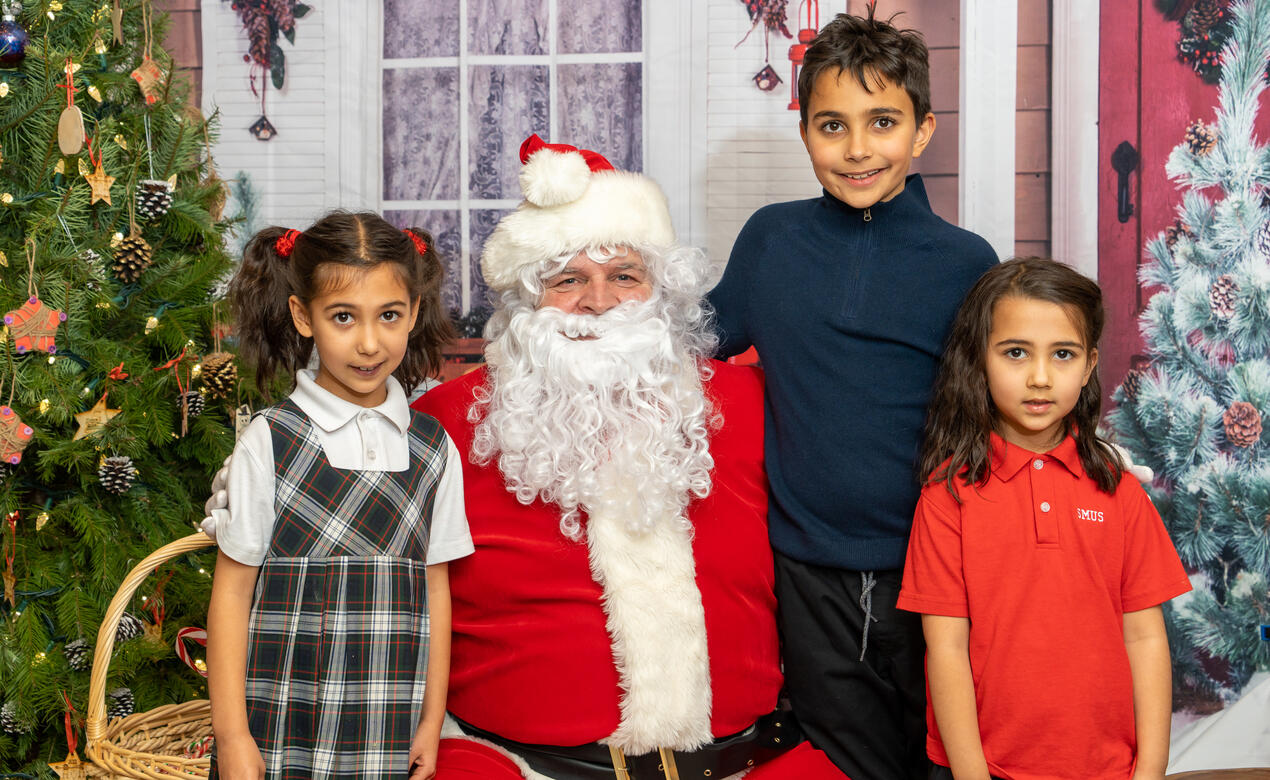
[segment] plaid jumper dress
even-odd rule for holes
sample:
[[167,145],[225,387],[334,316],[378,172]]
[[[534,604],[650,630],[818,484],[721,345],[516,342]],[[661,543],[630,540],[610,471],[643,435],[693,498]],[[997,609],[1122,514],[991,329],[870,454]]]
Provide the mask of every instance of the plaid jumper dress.
[[334,469],[328,462],[308,417],[290,400],[263,411],[269,422],[274,448],[276,521],[269,549],[260,571],[249,622],[246,694],[249,729],[261,752],[268,778],[405,778],[409,748],[420,717],[425,686],[429,629],[425,569],[431,510],[446,458],[444,432],[433,418],[412,410],[409,429],[409,467],[401,473]]

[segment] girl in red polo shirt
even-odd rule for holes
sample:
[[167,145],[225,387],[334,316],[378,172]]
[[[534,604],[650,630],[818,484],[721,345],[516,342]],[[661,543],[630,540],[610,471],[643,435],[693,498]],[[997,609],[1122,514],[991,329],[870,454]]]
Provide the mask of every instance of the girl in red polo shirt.
[[926,482],[916,511],[898,606],[921,614],[927,644],[928,754],[936,765],[934,779],[1163,778],[1167,762],[1171,705],[1170,657],[1160,604],[1191,587],[1157,512],[1111,446],[1096,435],[1101,390],[1095,369],[1104,317],[1098,284],[1052,259],[1025,258],[1002,263],[981,276],[958,312],[935,387],[919,469]]

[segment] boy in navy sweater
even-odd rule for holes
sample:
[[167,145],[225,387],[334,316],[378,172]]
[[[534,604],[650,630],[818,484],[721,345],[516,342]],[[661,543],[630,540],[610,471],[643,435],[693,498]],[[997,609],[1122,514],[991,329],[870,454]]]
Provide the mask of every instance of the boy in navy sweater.
[[998,258],[984,239],[944,222],[931,211],[920,176],[907,173],[936,128],[930,108],[928,51],[919,34],[875,19],[871,5],[867,17],[838,15],[809,46],[799,80],[802,137],[824,192],[821,198],[765,206],[752,216],[737,238],[724,277],[709,297],[717,313],[722,355],[730,357],[754,345],[766,372],[766,465],[771,487],[769,526],[776,557],[776,583],[788,694],[805,732],[849,777],[876,780],[926,777],[922,631],[917,615],[894,610],[918,488],[915,464],[929,396],[947,331],[966,291]]

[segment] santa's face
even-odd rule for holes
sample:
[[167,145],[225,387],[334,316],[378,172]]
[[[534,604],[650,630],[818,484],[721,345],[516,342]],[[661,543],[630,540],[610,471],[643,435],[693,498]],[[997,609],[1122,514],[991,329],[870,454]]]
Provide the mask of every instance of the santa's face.
[[653,290],[649,272],[639,252],[627,249],[624,254],[605,260],[595,260],[585,250],[579,252],[558,272],[544,280],[545,290],[537,308],[551,307],[570,314],[600,315],[623,303],[645,301],[651,297]]

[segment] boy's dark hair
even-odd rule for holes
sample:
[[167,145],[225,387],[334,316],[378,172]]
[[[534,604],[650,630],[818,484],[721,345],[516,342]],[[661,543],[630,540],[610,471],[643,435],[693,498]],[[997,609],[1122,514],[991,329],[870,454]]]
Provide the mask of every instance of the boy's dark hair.
[[279,369],[292,374],[308,365],[313,346],[312,339],[302,337],[293,324],[288,299],[293,294],[306,305],[324,290],[336,289],[348,283],[356,273],[368,271],[384,263],[391,264],[412,300],[419,299],[419,309],[403,360],[393,373],[407,392],[442,368],[441,346],[454,338],[453,326],[441,306],[440,293],[443,270],[432,235],[418,228],[408,229],[426,242],[426,251],[420,254],[412,238],[374,213],[335,211],[326,215],[296,237],[290,254],[284,257],[277,252],[277,240],[288,232],[284,227],[268,227],[255,234],[246,247],[242,262],[229,287],[228,295],[243,357],[255,370],[259,387],[267,394],[268,383]]
[[[919,477],[927,483],[945,482],[950,493],[957,496],[954,478],[960,476],[965,485],[983,484],[988,476],[990,456],[990,433],[996,429],[998,411],[992,401],[986,378],[986,359],[994,307],[1002,298],[1015,297],[1049,302],[1062,306],[1077,327],[1087,350],[1096,349],[1105,320],[1099,285],[1068,266],[1050,259],[1030,257],[1008,260],[985,272],[971,289],[957,313],[935,383],[919,465]],[[1064,422],[1064,434],[1074,436],[1082,467],[1104,493],[1114,493],[1125,467],[1118,453],[1095,433],[1100,414],[1101,388],[1096,367]]]
[[823,73],[839,71],[854,76],[866,91],[872,92],[879,76],[906,90],[914,106],[916,122],[920,124],[931,110],[928,50],[920,33],[909,29],[901,30],[892,25],[893,16],[885,21],[875,18],[875,3],[869,3],[866,17],[839,14],[818,33],[805,52],[803,65],[798,78],[798,92],[801,121],[807,123],[810,98],[816,79]]

